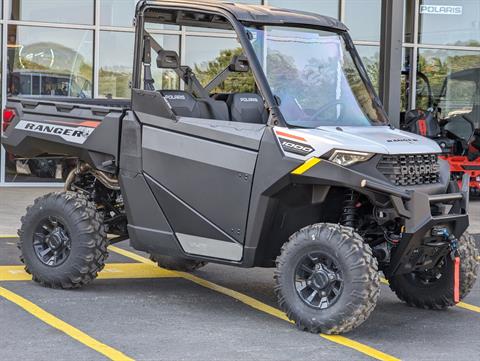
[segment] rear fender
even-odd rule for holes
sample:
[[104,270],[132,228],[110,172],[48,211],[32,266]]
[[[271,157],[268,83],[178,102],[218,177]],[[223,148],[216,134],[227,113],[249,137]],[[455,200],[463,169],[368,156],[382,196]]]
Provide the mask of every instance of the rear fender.
[[2,141],[7,151],[18,156],[30,158],[45,155],[62,155],[72,157],[76,157],[100,170],[112,173],[116,173],[119,155],[119,144],[121,124],[123,113],[122,109],[114,110],[110,108],[79,105],[64,103],[44,102],[24,100],[18,101],[12,100],[7,103],[7,107],[15,109],[16,114],[15,118],[2,136]]

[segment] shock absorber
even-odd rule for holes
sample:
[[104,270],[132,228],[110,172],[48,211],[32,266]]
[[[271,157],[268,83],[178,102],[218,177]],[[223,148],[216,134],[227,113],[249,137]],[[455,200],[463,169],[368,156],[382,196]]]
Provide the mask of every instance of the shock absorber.
[[352,190],[348,190],[345,194],[345,198],[343,204],[343,211],[340,223],[344,226],[349,227],[356,229],[358,225],[358,201],[359,197],[357,193]]

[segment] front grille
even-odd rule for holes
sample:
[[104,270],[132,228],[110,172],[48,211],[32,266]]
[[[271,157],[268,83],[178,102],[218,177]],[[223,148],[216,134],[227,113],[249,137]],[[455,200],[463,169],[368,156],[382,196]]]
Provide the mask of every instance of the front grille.
[[405,186],[431,184],[440,183],[438,158],[436,154],[412,154],[410,155],[383,155],[377,166],[378,170],[394,184],[400,186]]

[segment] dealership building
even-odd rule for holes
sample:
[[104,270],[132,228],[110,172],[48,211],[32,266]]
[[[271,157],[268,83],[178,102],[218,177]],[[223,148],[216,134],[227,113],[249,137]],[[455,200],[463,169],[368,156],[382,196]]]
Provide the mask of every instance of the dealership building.
[[[133,58],[134,35],[133,18],[136,0],[3,0],[1,17],[2,37],[1,77],[2,81],[1,94],[3,107],[8,96],[61,96],[117,98],[129,98]],[[394,124],[398,124],[403,111],[416,108],[427,109],[431,104],[431,100],[439,96],[445,77],[449,74],[463,70],[480,68],[480,0],[250,0],[238,2],[273,6],[320,13],[339,19],[347,25],[368,72]],[[238,46],[234,33],[208,29],[160,25],[148,30],[165,49],[178,51],[182,63],[202,72],[204,82],[208,80],[208,66],[224,51]],[[66,172],[76,160],[49,156],[33,160],[28,160],[6,152],[2,146],[0,160],[0,186],[61,186]],[[178,79],[164,73],[156,75],[164,88],[175,88],[180,83]],[[478,76],[479,72],[471,71],[471,77]]]

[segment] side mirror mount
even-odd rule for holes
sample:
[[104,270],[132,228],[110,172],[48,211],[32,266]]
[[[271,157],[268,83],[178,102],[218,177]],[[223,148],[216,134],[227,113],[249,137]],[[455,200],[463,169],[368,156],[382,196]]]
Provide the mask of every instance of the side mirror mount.
[[282,101],[281,100],[281,99],[278,95],[274,95],[274,98],[277,106],[281,106]]
[[229,66],[229,71],[234,72],[248,72],[250,69],[249,62],[248,64],[248,59],[243,55],[237,55],[233,57],[231,62]]
[[179,58],[178,54],[174,51],[166,50],[162,50],[158,52],[157,61],[157,67],[161,69],[178,69],[180,66]]

